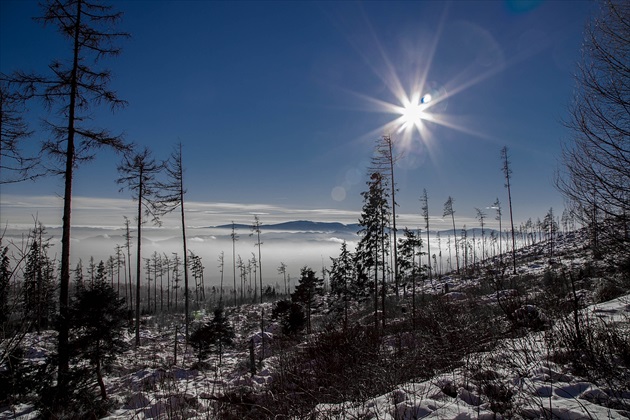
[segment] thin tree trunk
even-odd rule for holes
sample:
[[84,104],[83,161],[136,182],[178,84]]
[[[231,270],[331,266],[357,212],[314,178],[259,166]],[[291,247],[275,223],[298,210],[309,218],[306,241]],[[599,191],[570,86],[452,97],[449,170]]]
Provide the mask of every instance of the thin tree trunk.
[[387,144],[389,149],[389,162],[391,177],[391,184],[392,206],[392,219],[393,247],[393,254],[394,272],[396,293],[396,297],[399,298],[399,269],[398,265],[397,242],[396,213],[395,188],[394,167],[394,163],[392,146],[392,142],[390,137],[388,136]]
[[[103,379],[101,369],[101,364],[100,357],[97,357],[95,370],[96,370],[97,381],[100,389],[102,399],[105,400],[107,399],[107,394],[105,385]],[[97,351],[100,356],[100,346],[97,342]]]
[[141,244],[142,240],[141,236],[142,228],[142,203],[143,195],[142,197],[143,185],[143,171],[140,167],[139,179],[138,200],[138,207],[137,224],[138,232],[137,247],[136,288],[136,302],[135,313],[136,317],[135,324],[135,343],[136,347],[140,345],[140,294],[141,262]]
[[74,28],[73,64],[70,79],[70,103],[68,109],[68,133],[65,168],[64,203],[62,222],[63,226],[60,283],[60,294],[58,346],[58,396],[57,400],[60,405],[67,397],[68,377],[70,356],[69,341],[69,322],[68,318],[69,302],[70,260],[71,214],[72,190],[75,149],[74,139],[75,135],[75,114],[77,90],[78,86],[79,38],[81,26],[81,12],[82,0],[77,1],[76,23]]
[[[179,185],[181,203],[180,204],[181,212],[182,234],[184,258],[184,271],[185,305],[185,336],[186,342],[188,342],[189,334],[190,315],[189,312],[189,294],[188,289],[189,285],[188,268],[188,257],[186,235],[185,217],[184,200],[183,175],[183,169],[180,175],[180,187]],[[179,156],[181,160],[181,142],[179,146],[180,148]],[[180,169],[181,167],[181,161],[180,163]]]
[[454,244],[455,248],[456,260],[457,274],[459,275],[460,273],[459,256],[457,240],[455,224],[454,218],[454,214],[452,212],[451,217],[452,215],[452,220],[454,236]]

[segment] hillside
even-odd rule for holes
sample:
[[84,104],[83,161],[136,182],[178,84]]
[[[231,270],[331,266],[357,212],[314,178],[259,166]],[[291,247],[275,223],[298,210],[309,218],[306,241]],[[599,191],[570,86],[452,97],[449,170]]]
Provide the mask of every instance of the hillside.
[[[628,270],[612,257],[594,261],[583,247],[586,239],[580,232],[566,235],[555,243],[552,259],[548,241],[519,250],[517,275],[489,262],[473,270],[432,279],[419,279],[414,291],[409,283],[398,300],[392,292],[388,293],[385,314],[377,313],[379,327],[375,334],[371,299],[348,304],[348,322],[344,321],[344,304],[328,293],[314,300],[312,312],[313,334],[283,335],[281,323],[270,318],[273,302],[226,307],[226,316],[237,334],[232,345],[199,360],[194,350],[186,346],[181,327],[181,315],[165,312],[143,317],[140,347],[133,348],[133,335],[125,334],[129,349],[118,356],[104,379],[110,399],[104,418],[252,418],[380,419],[453,418],[630,418],[630,303]],[[23,366],[42,365],[55,346],[53,331],[25,334],[20,346],[26,350]],[[0,418],[35,418],[34,394],[26,390],[1,408]],[[211,308],[194,311],[194,330],[211,318]],[[251,374],[250,345],[254,344],[255,374]],[[265,311],[265,332],[260,334],[260,312]],[[36,376],[35,371],[24,368],[25,378]],[[417,309],[411,306],[415,294]]]

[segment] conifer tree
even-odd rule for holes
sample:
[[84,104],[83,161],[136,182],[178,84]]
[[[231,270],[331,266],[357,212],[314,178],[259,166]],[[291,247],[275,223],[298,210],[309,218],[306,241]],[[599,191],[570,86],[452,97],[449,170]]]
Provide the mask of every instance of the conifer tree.
[[[388,206],[387,193],[382,183],[382,176],[378,173],[373,173],[367,183],[368,191],[362,193],[364,203],[359,223],[362,228],[359,232],[361,238],[357,247],[356,256],[359,266],[359,275],[373,273],[374,315],[375,329],[378,329],[378,278],[379,264],[381,265],[382,273],[382,323],[385,323],[384,303],[385,297],[385,256],[388,250],[384,247],[387,237],[385,227],[388,222]],[[367,269],[367,273],[362,272]]]
[[323,280],[315,276],[315,272],[306,266],[301,269],[301,276],[294,292],[291,296],[293,302],[299,303],[305,306],[307,322],[306,326],[307,328],[307,334],[311,334],[312,330],[311,321],[311,315],[316,296],[323,294]]
[[233,328],[224,313],[223,308],[220,307],[215,309],[213,319],[193,332],[190,337],[189,341],[191,345],[197,352],[199,363],[212,352],[217,352],[219,356],[219,366],[222,361],[223,348],[232,344],[235,337]]
[[[5,323],[9,317],[9,303],[10,281],[12,274],[10,265],[9,250],[9,246],[1,247],[1,240],[0,242],[0,325]],[[5,331],[3,327],[1,331]],[[1,335],[0,338],[4,338]]]
[[383,184],[383,188],[389,190],[386,196],[391,200],[388,206],[391,211],[391,232],[393,239],[393,250],[392,254],[393,258],[394,278],[396,295],[398,296],[399,292],[399,279],[398,260],[397,243],[396,210],[397,204],[395,198],[397,189],[396,188],[394,169],[395,163],[400,159],[400,155],[394,156],[394,140],[388,135],[384,135],[379,140],[376,146],[375,153],[370,171],[379,173]]
[[330,290],[332,295],[342,299],[344,312],[344,328],[347,328],[348,314],[348,305],[350,300],[356,297],[353,293],[353,286],[354,272],[353,255],[347,248],[347,242],[344,240],[341,246],[340,256],[336,258],[331,258],[332,262],[332,266],[330,270]]
[[[105,278],[99,275],[92,286],[78,288],[76,295],[72,302],[70,310],[71,340],[71,346],[76,358],[88,361],[100,391],[100,395],[103,400],[107,399],[107,394],[103,374],[119,353],[126,349],[126,343],[124,339],[124,329],[126,325],[126,305],[123,298],[119,298],[114,288],[106,282]],[[103,266],[102,260],[98,267]]]
[[44,226],[40,223],[33,229],[32,236],[33,239],[29,250],[26,259],[23,276],[23,307],[24,316],[35,328],[38,332],[47,327],[52,317],[55,308],[54,301],[55,263],[47,256],[47,249],[49,246],[48,240],[43,237],[46,234]]
[[153,158],[149,149],[145,148],[141,151],[131,156],[126,156],[118,168],[121,177],[116,182],[123,185],[122,189],[127,189],[131,191],[133,199],[138,202],[137,209],[137,230],[138,234],[136,264],[136,307],[135,305],[136,318],[135,322],[136,346],[140,345],[140,336],[139,332],[140,320],[140,292],[142,261],[141,247],[142,239],[142,234],[143,216],[151,217],[154,223],[159,223],[159,212],[155,204],[155,200],[157,184],[156,178],[163,168],[163,164],[156,161]]
[[69,392],[67,387],[69,366],[68,327],[68,307],[69,303],[71,211],[72,203],[74,171],[78,164],[93,159],[96,149],[111,149],[115,151],[125,151],[129,149],[120,136],[111,134],[106,130],[89,127],[85,122],[91,120],[90,112],[101,104],[115,110],[125,104],[108,86],[111,76],[110,71],[97,69],[95,65],[101,63],[103,58],[118,55],[120,50],[115,44],[120,39],[129,35],[113,29],[121,17],[121,13],[113,12],[110,7],[91,0],[49,0],[43,6],[45,15],[37,20],[46,25],[54,26],[68,42],[68,58],[55,60],[49,67],[52,72],[50,77],[19,72],[12,76],[12,82],[18,83],[22,88],[43,99],[47,106],[55,110],[58,120],[47,119],[46,124],[52,134],[52,138],[44,143],[43,150],[61,162],[61,166],[50,170],[62,176],[64,180],[59,301],[58,344],[58,380],[53,411],[63,406]]
[[416,263],[416,257],[420,258],[422,245],[422,239],[413,231],[405,227],[404,232],[404,237],[400,239],[400,244],[399,248],[400,252],[400,262],[401,275],[408,280],[411,279],[412,287],[412,322],[415,326],[416,310],[416,280],[418,275],[421,275],[421,270],[418,263]]

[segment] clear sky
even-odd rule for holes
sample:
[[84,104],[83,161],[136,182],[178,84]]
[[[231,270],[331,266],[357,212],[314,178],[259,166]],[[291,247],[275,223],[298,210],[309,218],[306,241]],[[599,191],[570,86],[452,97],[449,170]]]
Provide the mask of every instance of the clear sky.
[[[440,218],[447,196],[454,197],[456,217],[475,218],[475,207],[488,208],[498,196],[506,209],[507,199],[499,151],[506,144],[512,160],[515,222],[544,216],[550,206],[560,215],[564,202],[552,183],[561,143],[570,133],[562,126],[575,84],[572,76],[579,60],[584,24],[598,6],[586,1],[526,1],[288,2],[148,1],[113,1],[124,16],[119,28],[133,35],[121,43],[123,54],[98,64],[113,70],[112,86],[130,105],[115,114],[96,110],[93,124],[124,133],[127,140],[152,148],[157,158],[166,158],[178,140],[183,144],[187,197],[193,210],[209,216],[194,222],[209,225],[250,218],[252,213],[270,213],[262,222],[301,219],[353,222],[361,208],[368,164],[376,141],[383,133],[392,135],[402,156],[396,167],[399,214],[419,214],[422,189],[427,188],[431,217]],[[18,69],[46,73],[50,60],[69,57],[69,46],[52,27],[44,28],[30,18],[42,14],[37,2],[1,0],[0,5],[0,71],[8,73]],[[82,199],[82,224],[108,224],[100,213],[90,220],[90,207],[114,210],[113,224],[131,207],[117,207],[130,195],[118,191],[116,167],[120,157],[104,152],[77,170],[74,193]],[[57,204],[49,197],[63,193],[60,177],[2,186],[2,223],[14,223]],[[416,105],[424,96],[423,121],[404,129],[397,122],[406,98]],[[34,144],[48,135],[40,128],[41,106],[30,104]],[[60,224],[62,203],[58,199],[59,212],[43,223]]]

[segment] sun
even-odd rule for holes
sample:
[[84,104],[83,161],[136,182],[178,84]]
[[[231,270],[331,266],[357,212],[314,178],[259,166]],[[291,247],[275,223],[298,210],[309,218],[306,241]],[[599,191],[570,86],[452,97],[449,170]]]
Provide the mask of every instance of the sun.
[[429,119],[429,115],[426,111],[432,98],[431,94],[427,93],[421,97],[417,93],[413,95],[411,101],[404,100],[401,109],[401,113],[400,117],[401,121],[401,125],[400,130],[409,130],[415,128],[420,130],[423,120]]

